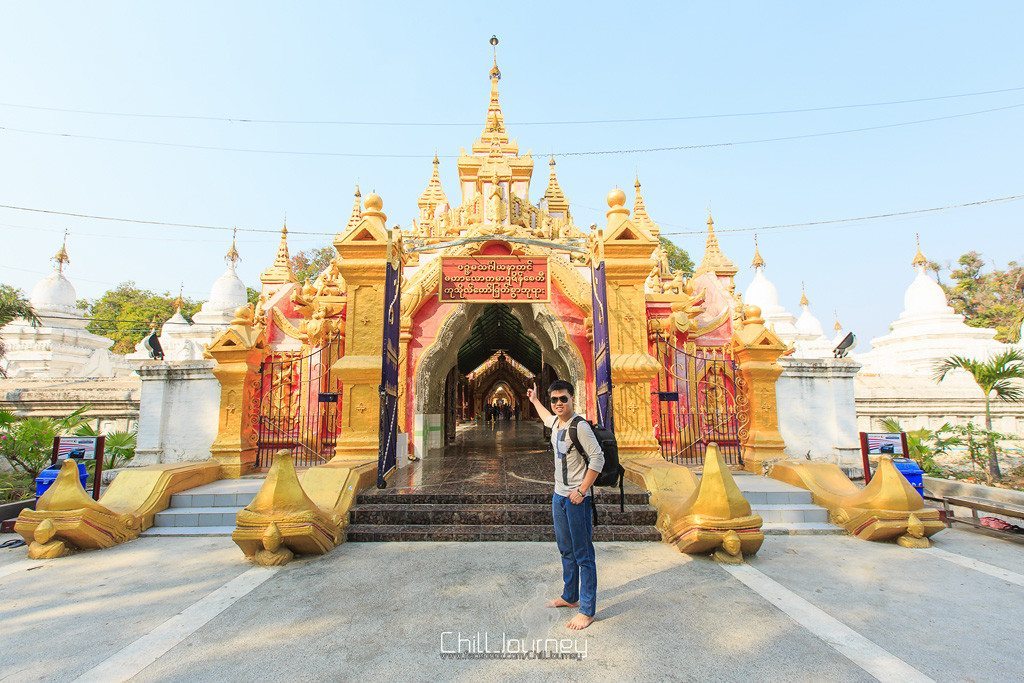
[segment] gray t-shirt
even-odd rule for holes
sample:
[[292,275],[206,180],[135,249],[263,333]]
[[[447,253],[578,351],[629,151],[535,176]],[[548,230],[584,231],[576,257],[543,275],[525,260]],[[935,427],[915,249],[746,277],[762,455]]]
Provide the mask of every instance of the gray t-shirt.
[[[559,425],[558,415],[553,416],[548,425],[552,432],[551,441],[554,454],[555,480],[555,494],[568,497],[571,491],[582,483],[588,468],[600,472],[604,464],[604,455],[593,429],[585,420],[579,420],[576,427],[578,439],[589,459],[589,465],[578,452],[569,435],[569,426],[574,418],[575,414],[563,425]],[[563,482],[562,460],[564,457],[567,467],[567,486]],[[589,488],[586,495],[590,496],[592,492]]]

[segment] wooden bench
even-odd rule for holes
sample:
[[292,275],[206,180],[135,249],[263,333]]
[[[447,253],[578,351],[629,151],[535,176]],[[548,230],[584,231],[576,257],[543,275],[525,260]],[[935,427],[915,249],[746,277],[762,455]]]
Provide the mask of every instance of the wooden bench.
[[[1002,531],[985,526],[980,523],[979,512],[986,512],[1009,517],[1024,519],[1024,506],[972,497],[944,497],[942,500],[945,513],[947,527],[951,527],[954,522],[962,523],[983,531],[1019,542],[1024,543],[1024,534]],[[967,508],[971,510],[972,515],[970,519],[963,517],[956,517],[951,509],[951,506]]]

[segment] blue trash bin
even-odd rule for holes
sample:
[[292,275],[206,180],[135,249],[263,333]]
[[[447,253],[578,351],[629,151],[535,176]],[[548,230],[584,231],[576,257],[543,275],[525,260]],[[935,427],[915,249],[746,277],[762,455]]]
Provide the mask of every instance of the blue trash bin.
[[[61,467],[62,463],[58,463],[49,467],[41,472],[35,480],[36,486],[36,496],[41,497],[45,492],[55,481]],[[77,464],[81,483],[84,489],[87,486],[88,472],[84,462],[78,460]]]
[[893,458],[893,463],[898,471],[900,472],[923,498],[924,494],[923,479],[924,472],[914,460],[909,458]]

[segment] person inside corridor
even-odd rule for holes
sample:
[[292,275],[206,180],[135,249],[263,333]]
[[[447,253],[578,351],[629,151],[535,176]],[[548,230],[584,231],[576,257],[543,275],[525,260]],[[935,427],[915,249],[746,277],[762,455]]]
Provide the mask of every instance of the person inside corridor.
[[604,464],[604,455],[593,429],[585,420],[578,420],[576,425],[578,441],[586,452],[587,460],[578,452],[569,435],[569,427],[576,415],[573,404],[574,386],[565,380],[555,380],[548,389],[551,411],[539,401],[535,385],[526,394],[545,425],[550,427],[555,469],[555,489],[552,498],[552,513],[557,545],[562,559],[564,588],[561,596],[548,602],[549,607],[579,607],[579,613],[568,622],[568,628],[576,630],[585,628],[593,622],[596,609],[597,578],[592,519],[592,487]]

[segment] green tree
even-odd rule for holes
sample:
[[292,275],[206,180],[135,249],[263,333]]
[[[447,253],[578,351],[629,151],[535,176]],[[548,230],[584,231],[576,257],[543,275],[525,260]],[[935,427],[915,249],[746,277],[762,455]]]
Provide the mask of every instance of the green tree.
[[0,455],[10,464],[11,468],[33,479],[49,465],[54,437],[67,434],[80,426],[85,420],[84,414],[91,406],[84,406],[63,418],[49,418],[33,417],[19,418],[9,411],[0,409]]
[[936,430],[925,428],[907,431],[901,425],[897,419],[889,417],[882,420],[883,427],[889,432],[893,433],[906,432],[909,453],[906,455],[916,461],[927,474],[944,474],[941,468],[934,460],[935,456],[947,453],[952,447],[961,444],[960,438],[953,433],[955,429],[948,421]]
[[[140,289],[130,280],[107,292],[89,305],[87,315],[91,319],[87,327],[90,332],[110,338],[116,341],[111,351],[123,354],[130,353],[150,328],[150,324],[154,321],[159,325],[172,316],[176,308],[176,296],[168,292],[161,295],[149,290]],[[188,320],[200,307],[202,302],[183,298],[182,313]]]
[[974,250],[962,255],[957,261],[958,266],[950,272],[951,282],[942,285],[953,309],[965,316],[967,324],[978,327],[989,327],[997,330],[997,339],[1006,342],[1019,341],[1020,326],[1024,316],[1024,294],[1021,289],[1024,284],[1024,266],[1015,261],[1010,261],[1005,269],[985,270],[986,263],[980,254]]
[[255,307],[258,303],[261,292],[259,289],[256,289],[249,287],[246,288],[247,294],[247,301]]
[[[25,318],[32,326],[36,327],[40,325],[40,321],[27,298],[21,290],[5,284],[0,284],[0,329],[18,318]],[[6,349],[2,338],[0,338],[0,358],[4,357]],[[5,371],[0,367],[0,377],[6,376]]]
[[[128,463],[134,458],[137,440],[137,434],[134,430],[130,431],[121,430],[105,433],[103,467],[104,471],[120,467]],[[99,432],[90,424],[83,424],[74,431],[76,436],[100,436]],[[94,464],[90,460],[87,464],[91,472]]]
[[312,281],[328,266],[337,253],[333,246],[325,246],[296,252],[291,258],[291,265],[297,279],[300,283],[308,280]]
[[968,372],[984,393],[985,409],[985,430],[989,435],[987,442],[989,461],[989,475],[991,481],[1002,478],[996,448],[996,439],[992,430],[991,409],[991,401],[993,397],[1003,401],[1024,401],[1024,387],[1020,384],[1024,378],[1024,351],[1013,349],[995,355],[985,361],[977,360],[955,355],[938,362],[935,367],[935,380],[940,383],[949,372],[958,369]]
[[660,245],[667,255],[669,265],[672,270],[682,270],[684,276],[689,277],[694,273],[695,265],[690,256],[686,250],[678,246],[666,237],[659,236]]

